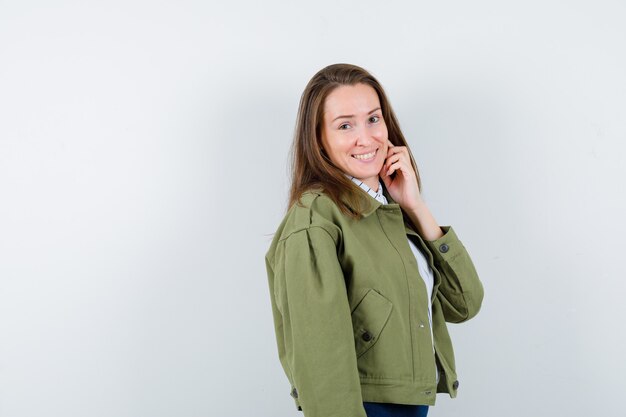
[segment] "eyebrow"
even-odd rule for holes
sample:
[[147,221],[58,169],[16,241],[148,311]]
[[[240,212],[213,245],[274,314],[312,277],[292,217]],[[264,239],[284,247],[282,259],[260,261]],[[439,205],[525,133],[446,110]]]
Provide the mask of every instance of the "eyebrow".
[[[355,116],[353,115],[341,115],[332,120],[332,122],[336,121],[337,119],[344,118],[351,118]],[[380,107],[378,107],[374,109],[367,113],[368,115],[378,110],[380,110]]]

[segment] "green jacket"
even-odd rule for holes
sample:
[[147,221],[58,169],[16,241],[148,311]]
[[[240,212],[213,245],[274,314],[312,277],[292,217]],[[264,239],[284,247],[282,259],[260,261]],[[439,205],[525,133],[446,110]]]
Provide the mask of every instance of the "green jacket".
[[[360,222],[345,216],[328,196],[318,189],[305,192],[301,199],[304,207],[292,206],[278,227],[265,258],[279,359],[291,386],[291,394],[297,407],[307,417],[367,417],[362,401],[435,405],[436,393],[444,392],[456,398],[458,385],[453,349],[445,322],[460,323],[474,317],[480,309],[483,297],[483,287],[468,253],[451,226],[441,226],[443,236],[433,241],[424,241],[405,221],[400,206],[383,190],[389,204],[383,205],[363,191],[362,197],[370,204]],[[419,275],[417,262],[407,240],[407,235],[424,251],[433,270],[432,317],[435,355],[429,327],[426,286]],[[436,366],[441,377],[436,384]]]

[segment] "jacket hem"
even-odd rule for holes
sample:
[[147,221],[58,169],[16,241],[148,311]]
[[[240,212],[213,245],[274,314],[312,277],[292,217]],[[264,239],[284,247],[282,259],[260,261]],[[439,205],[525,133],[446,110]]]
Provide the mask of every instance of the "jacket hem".
[[398,384],[393,383],[377,384],[368,383],[361,381],[361,389],[363,401],[368,402],[390,403],[416,405],[435,405],[436,399],[436,388],[434,385],[426,388],[420,384],[413,384],[405,382]]

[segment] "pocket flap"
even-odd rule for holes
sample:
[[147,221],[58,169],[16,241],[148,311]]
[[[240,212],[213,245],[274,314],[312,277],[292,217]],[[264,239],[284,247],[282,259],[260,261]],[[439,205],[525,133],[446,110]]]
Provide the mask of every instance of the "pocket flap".
[[357,306],[352,313],[352,318],[356,352],[358,358],[378,342],[379,337],[389,318],[394,305],[385,297],[373,289],[369,289],[361,301]]

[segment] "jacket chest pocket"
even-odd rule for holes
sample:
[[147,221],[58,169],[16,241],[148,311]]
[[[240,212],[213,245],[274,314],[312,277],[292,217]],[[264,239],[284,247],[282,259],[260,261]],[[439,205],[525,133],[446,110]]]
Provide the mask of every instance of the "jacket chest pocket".
[[390,317],[393,305],[388,299],[373,289],[369,289],[360,302],[352,312],[352,317],[356,354],[357,358],[361,356],[375,345]]

